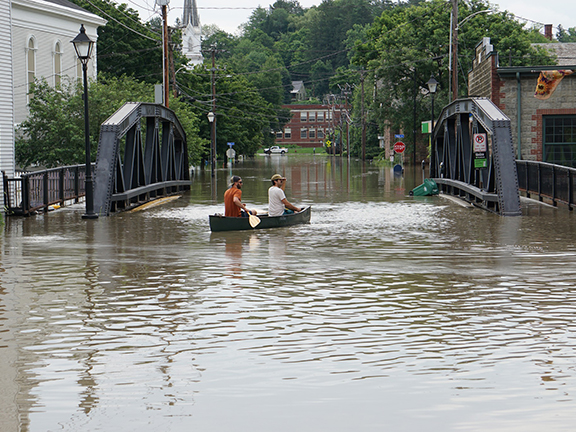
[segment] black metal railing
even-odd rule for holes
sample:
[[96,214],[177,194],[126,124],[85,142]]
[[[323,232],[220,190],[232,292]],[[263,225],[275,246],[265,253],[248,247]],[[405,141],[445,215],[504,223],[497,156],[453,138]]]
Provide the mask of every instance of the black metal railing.
[[527,196],[536,198],[540,201],[549,200],[555,206],[559,203],[566,204],[571,211],[576,203],[576,198],[575,194],[576,188],[576,169],[570,167],[552,164],[543,162],[516,160],[518,176],[519,189],[525,192]]
[[8,178],[6,173],[2,170],[4,194],[4,203],[6,214],[26,216],[33,214],[40,210],[48,211],[51,206],[58,205],[62,206],[72,202],[77,203],[80,197],[85,196],[85,164],[69,166],[32,172],[21,173],[13,178]]

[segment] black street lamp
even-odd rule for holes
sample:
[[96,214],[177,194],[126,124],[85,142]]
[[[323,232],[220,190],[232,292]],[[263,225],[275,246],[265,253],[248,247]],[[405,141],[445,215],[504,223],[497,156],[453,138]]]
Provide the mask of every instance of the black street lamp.
[[215,176],[216,154],[216,122],[215,124],[216,117],[215,113],[211,111],[207,115],[209,121],[211,126],[211,152],[210,150],[211,158],[211,174],[213,178]]
[[433,131],[434,127],[434,98],[437,88],[438,83],[434,77],[432,74],[427,84],[428,88],[431,95],[431,131]]
[[79,34],[72,41],[77,55],[82,64],[84,92],[83,96],[84,102],[85,132],[85,159],[86,163],[85,174],[85,185],[86,213],[81,217],[84,219],[95,219],[99,217],[94,211],[94,195],[91,162],[89,130],[88,92],[87,75],[87,64],[90,59],[94,44],[94,42],[86,35],[84,27],[82,23]]

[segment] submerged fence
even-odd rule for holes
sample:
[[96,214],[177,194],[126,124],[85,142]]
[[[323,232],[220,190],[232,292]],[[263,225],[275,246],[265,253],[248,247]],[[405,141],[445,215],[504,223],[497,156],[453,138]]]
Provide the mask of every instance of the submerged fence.
[[5,212],[9,215],[16,215],[27,216],[40,211],[48,211],[51,205],[64,205],[69,202],[78,202],[80,197],[85,196],[85,164],[25,173],[21,173],[19,177],[8,178],[2,170]]
[[559,203],[566,204],[571,211],[576,203],[576,169],[574,168],[542,162],[518,160],[516,162],[518,175],[519,189],[525,192],[528,197],[536,198],[540,201],[548,200],[555,206]]

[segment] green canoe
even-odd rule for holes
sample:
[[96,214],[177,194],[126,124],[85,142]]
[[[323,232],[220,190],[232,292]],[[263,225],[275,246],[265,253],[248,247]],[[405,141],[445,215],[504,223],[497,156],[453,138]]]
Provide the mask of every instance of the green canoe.
[[273,228],[309,223],[311,215],[311,206],[309,206],[300,212],[271,217],[267,215],[257,215],[261,222],[254,228],[250,225],[248,217],[227,217],[223,215],[217,214],[209,216],[210,229],[214,232],[222,231],[247,230]]

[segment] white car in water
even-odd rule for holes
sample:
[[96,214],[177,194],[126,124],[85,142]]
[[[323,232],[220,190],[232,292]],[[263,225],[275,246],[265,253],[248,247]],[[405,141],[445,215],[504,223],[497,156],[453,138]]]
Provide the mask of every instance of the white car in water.
[[264,149],[264,153],[267,154],[280,154],[282,155],[288,152],[288,149],[287,149],[283,147],[276,146],[272,146],[269,148]]

